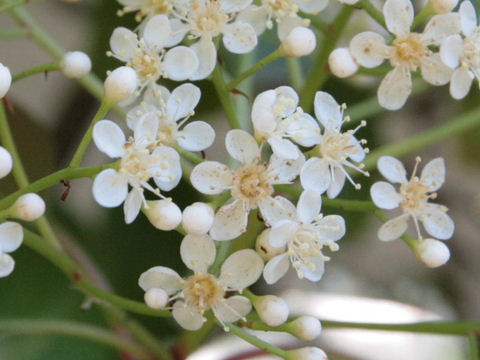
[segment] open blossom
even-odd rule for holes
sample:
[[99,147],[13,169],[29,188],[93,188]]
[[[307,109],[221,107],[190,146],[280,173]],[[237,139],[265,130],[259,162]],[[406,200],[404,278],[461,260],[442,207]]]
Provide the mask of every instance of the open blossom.
[[399,207],[403,210],[403,214],[388,221],[380,227],[378,234],[379,240],[388,241],[399,238],[408,229],[408,219],[412,218],[419,238],[422,238],[418,222],[422,222],[427,233],[436,238],[442,240],[449,239],[454,233],[454,224],[451,218],[446,214],[447,208],[441,205],[429,203],[429,199],[435,199],[437,190],[441,187],[445,180],[445,167],[443,158],[437,158],[430,161],[423,169],[420,178],[416,176],[416,170],[420,159],[416,158],[416,165],[410,180],[407,180],[406,171],[402,163],[394,157],[384,156],[378,160],[377,167],[381,174],[390,182],[400,184],[399,192],[389,183],[382,181],[373,184],[370,191],[373,202],[381,209],[394,209]]
[[[125,223],[130,223],[135,219],[145,201],[142,189],[146,189],[160,196],[159,190],[169,191],[177,185],[181,176],[181,171],[179,155],[174,149],[164,146],[159,146],[150,151],[149,146],[157,131],[156,124],[147,114],[137,125],[134,132],[134,136],[127,141],[121,129],[114,122],[107,120],[101,120],[93,128],[93,139],[99,150],[113,158],[121,158],[118,170],[110,168],[102,171],[95,178],[92,189],[95,200],[104,207],[115,207],[124,202]],[[152,177],[159,189],[155,189],[148,183]],[[133,190],[128,191],[130,185]]]
[[217,211],[210,234],[214,240],[230,240],[238,236],[246,230],[249,211],[258,208],[268,225],[280,205],[278,200],[272,196],[274,192],[273,186],[277,184],[288,184],[297,177],[304,162],[303,153],[295,160],[282,159],[273,153],[268,163],[261,160],[260,149],[255,140],[250,134],[242,130],[230,130],[227,134],[225,143],[229,155],[242,164],[238,169],[231,169],[225,165],[215,161],[206,161],[196,166],[191,173],[191,183],[199,191],[205,194],[214,195],[230,190],[232,197],[232,201],[224,205]]
[[[319,122],[323,125],[324,129],[323,133],[320,137],[314,150],[318,155],[311,158],[306,162],[301,171],[300,176],[302,187],[306,190],[315,190],[321,194],[327,191],[328,198],[333,198],[337,196],[343,188],[346,177],[358,190],[361,184],[356,184],[350,176],[345,168],[351,168],[368,176],[368,172],[362,170],[363,164],[360,163],[364,158],[369,149],[363,149],[361,144],[365,142],[364,140],[358,141],[354,135],[357,130],[366,125],[364,121],[355,129],[341,133],[341,126],[350,119],[343,116],[345,105],[339,105],[333,97],[327,93],[319,91],[315,95],[314,106],[315,114]],[[359,163],[357,166],[353,162]]]
[[464,98],[468,94],[474,78],[480,79],[480,29],[477,24],[476,12],[470,1],[462,1],[459,12],[461,21],[461,27],[464,38],[459,34],[452,35],[446,38],[443,42],[440,49],[440,55],[442,60],[446,65],[454,70],[450,80],[450,93],[453,98],[458,99]]
[[5,222],[0,225],[0,278],[5,277],[11,274],[14,268],[15,263],[13,259],[9,254],[19,248],[23,240],[23,232],[22,227],[18,224],[14,222]]
[[123,9],[118,11],[117,14],[120,16],[130,12],[136,12],[135,17],[135,21],[140,22],[144,19],[148,20],[154,16],[161,14],[170,15],[174,7],[174,0],[117,0],[120,4],[124,6]]
[[180,249],[180,255],[186,266],[195,273],[183,279],[172,269],[161,266],[154,267],[141,274],[139,281],[140,287],[148,293],[157,289],[163,289],[169,297],[170,301],[174,301],[172,314],[175,320],[184,328],[188,330],[198,330],[206,320],[202,314],[211,309],[219,321],[224,324],[237,321],[245,317],[251,310],[252,306],[250,300],[243,296],[225,296],[232,291],[240,291],[248,287],[257,281],[263,269],[263,261],[257,253],[249,248],[235,252],[226,259],[221,267],[219,277],[207,272],[208,268],[212,265],[215,259],[216,249],[213,240],[207,235],[198,236],[188,235],[183,239]]
[[178,145],[183,148],[190,151],[201,151],[206,149],[213,143],[215,136],[215,131],[209,124],[203,121],[194,121],[184,125],[194,114],[194,110],[200,99],[201,92],[199,88],[192,84],[187,83],[179,86],[170,93],[165,87],[155,84],[146,90],[141,104],[131,109],[127,114],[127,123],[129,128],[133,130],[140,119],[148,113],[155,118],[158,123],[158,130],[155,142],[158,145],[170,146],[174,147]]
[[445,85],[450,79],[453,70],[443,64],[438,53],[434,53],[428,46],[433,45],[439,45],[444,38],[460,32],[460,19],[458,14],[452,13],[436,15],[427,23],[423,33],[411,32],[410,30],[414,17],[413,7],[410,0],[387,0],[384,5],[383,12],[388,30],[396,36],[391,45],[386,45],[385,39],[380,34],[369,31],[358,34],[351,40],[350,49],[352,55],[359,64],[367,68],[375,68],[388,58],[393,68],[382,81],[378,90],[378,100],[380,105],[389,110],[398,110],[404,105],[412,89],[411,72],[420,69],[423,79],[433,85]]
[[321,195],[312,190],[308,190],[303,192],[298,201],[297,208],[286,199],[278,197],[281,202],[282,211],[277,211],[277,216],[269,233],[270,246],[283,248],[282,253],[269,260],[264,269],[264,278],[268,284],[273,284],[286,274],[291,263],[299,278],[305,278],[312,281],[319,281],[324,273],[324,262],[330,259],[322,253],[324,245],[333,251],[338,250],[337,240],[345,235],[345,221],[341,216],[331,215],[324,217],[320,214],[321,204]]

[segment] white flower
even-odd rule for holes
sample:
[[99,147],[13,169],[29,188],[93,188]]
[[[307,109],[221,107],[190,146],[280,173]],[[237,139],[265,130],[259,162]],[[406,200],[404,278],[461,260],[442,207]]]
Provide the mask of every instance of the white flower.
[[319,348],[315,347],[306,347],[292,350],[288,350],[284,359],[287,360],[327,360],[327,356],[324,351]]
[[35,221],[44,214],[46,206],[44,200],[38,195],[34,193],[28,193],[23,195],[22,195],[17,199],[13,205],[11,210],[12,217],[26,221]]
[[384,156],[378,160],[377,166],[381,174],[390,182],[400,184],[399,192],[389,183],[382,181],[373,184],[370,191],[373,202],[381,209],[393,209],[401,207],[403,214],[383,224],[378,231],[378,237],[383,241],[389,241],[399,238],[407,229],[408,225],[407,221],[411,217],[414,222],[418,237],[422,238],[419,227],[418,222],[421,221],[427,233],[438,239],[445,240],[450,238],[454,231],[454,224],[451,218],[446,214],[447,208],[441,205],[429,203],[429,199],[436,199],[436,192],[445,181],[445,167],[443,158],[436,158],[427,163],[422,171],[420,178],[416,176],[416,168],[421,159],[417,157],[415,167],[411,178],[407,181],[406,171],[402,163],[394,157]]
[[0,179],[8,175],[11,171],[13,166],[13,162],[12,158],[10,154],[4,147],[0,146]]
[[287,303],[281,298],[277,296],[271,295],[257,296],[253,301],[253,305],[258,315],[262,321],[269,326],[275,327],[279,326],[285,322],[288,318],[289,314],[289,308]]
[[301,316],[296,319],[287,325],[288,332],[296,337],[301,340],[305,342],[315,340],[320,334],[322,330],[321,322],[317,318],[310,316]]
[[150,201],[146,201],[146,202],[143,208],[143,211],[151,223],[153,225],[158,229],[165,231],[169,231],[175,229],[181,223],[182,219],[182,213],[179,207],[169,198],[167,199],[158,200]]
[[[429,2],[429,6],[431,6],[434,12],[438,14],[444,14],[448,13],[454,9],[457,5],[458,4],[458,0],[430,0]],[[475,12],[474,8],[473,11]]]
[[249,211],[258,207],[267,224],[271,222],[272,217],[279,205],[278,200],[272,197],[274,190],[273,185],[290,183],[296,178],[304,162],[303,153],[295,160],[280,159],[275,153],[271,157],[269,163],[261,161],[260,149],[255,140],[250,134],[242,130],[230,130],[226,137],[226,148],[231,157],[240,162],[242,166],[234,170],[216,161],[206,161],[196,166],[191,173],[191,183],[199,191],[205,194],[212,195],[219,194],[227,190],[231,191],[232,201],[223,206],[217,211],[210,234],[214,240],[229,240],[237,237],[246,230]]
[[281,46],[286,56],[293,57],[300,57],[305,56],[311,54],[315,50],[316,44],[316,37],[313,31],[305,27],[300,26],[293,28],[282,42]]
[[11,73],[8,67],[4,66],[1,62],[0,64],[0,99],[4,97],[7,93],[11,85],[12,79]]
[[126,13],[133,12],[137,12],[135,15],[135,21],[140,22],[144,19],[148,20],[149,19],[156,15],[163,14],[168,15],[172,12],[174,1],[172,0],[118,0],[119,3],[125,7],[123,9],[118,11],[117,14],[122,17]]
[[190,151],[201,151],[206,149],[213,143],[215,136],[215,131],[209,124],[203,121],[194,121],[184,125],[194,113],[194,109],[200,100],[201,92],[199,88],[192,84],[187,83],[179,86],[170,93],[165,87],[155,84],[146,90],[141,104],[131,109],[127,114],[127,124],[132,131],[138,122],[145,114],[152,113],[157,120],[158,124],[158,129],[156,139],[156,144],[175,147],[177,144],[181,147]]
[[357,63],[367,68],[375,68],[388,58],[393,68],[382,81],[378,90],[378,101],[381,106],[390,110],[398,110],[404,105],[412,89],[411,72],[420,68],[423,79],[429,83],[436,86],[446,84],[450,79],[452,72],[450,68],[443,64],[438,53],[434,53],[429,49],[429,45],[438,45],[447,36],[459,33],[460,29],[460,19],[458,14],[451,13],[434,16],[427,24],[423,33],[411,32],[410,28],[413,22],[414,14],[413,7],[410,0],[387,0],[384,5],[383,12],[388,30],[396,36],[391,45],[386,45],[385,40],[382,35],[369,31],[358,34],[351,40],[350,50]]
[[209,236],[205,235],[199,236],[188,235],[183,239],[180,249],[180,255],[186,266],[195,272],[184,280],[172,269],[160,266],[154,267],[141,274],[139,281],[140,286],[145,292],[157,288],[163,289],[170,296],[170,301],[174,301],[172,314],[176,321],[184,328],[188,330],[197,330],[202,327],[205,320],[203,315],[205,311],[212,310],[217,319],[223,324],[237,321],[245,317],[251,310],[251,304],[249,299],[243,296],[233,296],[226,298],[227,292],[234,291],[241,291],[256,282],[260,276],[263,268],[263,261],[257,253],[249,248],[235,252],[226,259],[222,266],[218,277],[207,272],[208,268],[213,264],[216,253],[215,244]]
[[325,245],[335,252],[339,248],[336,243],[345,233],[345,223],[343,217],[336,215],[331,215],[324,217],[320,214],[321,204],[321,196],[316,192],[311,190],[303,192],[299,199],[297,208],[286,199],[277,197],[280,203],[269,236],[271,246],[284,248],[283,253],[274,257],[266,264],[263,275],[267,284],[273,284],[286,274],[291,263],[300,279],[305,278],[311,281],[319,281],[324,274],[324,262],[330,260],[321,252]]
[[330,70],[332,74],[340,78],[345,78],[354,74],[358,69],[358,65],[353,58],[348,48],[337,48],[330,53],[328,60]]
[[[362,170],[363,166],[362,162],[368,150],[361,147],[367,141],[363,140],[358,141],[354,135],[357,130],[366,125],[365,120],[355,129],[341,133],[342,123],[350,121],[349,117],[343,117],[343,112],[346,106],[338,104],[332,96],[325,92],[318,91],[315,96],[314,105],[315,114],[318,120],[324,127],[324,131],[316,147],[313,151],[318,153],[318,157],[313,157],[308,160],[303,167],[300,176],[302,187],[307,190],[315,190],[321,194],[326,191],[329,198],[335,198],[343,188],[346,178],[354,185],[356,189],[360,189],[360,184],[356,184],[348,173],[345,167],[351,168],[368,176],[368,172]],[[351,162],[360,163],[357,165]]]
[[109,73],[104,83],[105,99],[108,103],[113,104],[124,101],[131,97],[135,92],[137,88],[138,84],[138,77],[136,73],[132,68],[126,66],[122,66]]
[[199,202],[198,202],[186,207],[183,212],[182,217],[182,225],[184,229],[188,234],[197,235],[202,235],[207,233],[210,229],[213,224],[214,220],[214,212],[211,206],[207,204]]
[[286,86],[281,86],[273,90],[268,90],[261,93],[255,98],[252,108],[251,116],[256,137],[269,143],[274,153],[281,158],[290,159],[296,159],[300,154],[298,147],[292,143],[291,139],[301,145],[307,147],[315,145],[320,139],[318,123],[309,115],[305,114],[298,106],[298,96],[293,88]]
[[0,278],[8,276],[13,271],[15,262],[12,257],[7,254],[16,250],[21,244],[23,240],[23,232],[22,228],[19,224],[12,222],[6,222],[0,225]]
[[[93,139],[98,149],[113,158],[121,158],[118,170],[110,168],[102,171],[95,178],[92,189],[95,200],[104,207],[116,207],[125,201],[124,206],[125,219],[126,223],[130,223],[136,218],[145,199],[143,193],[144,188],[160,196],[159,189],[155,189],[147,182],[152,178],[161,190],[168,191],[174,188],[179,182],[181,175],[181,171],[179,155],[174,149],[164,146],[156,147],[151,153],[148,148],[157,130],[154,122],[146,115],[137,125],[134,133],[134,137],[126,141],[125,136],[120,128],[110,120],[101,120],[93,128]],[[128,185],[133,189],[128,193]]]
[[470,1],[465,1],[461,3],[459,12],[461,20],[462,33],[464,34],[465,38],[458,34],[452,35],[446,38],[441,45],[440,50],[440,56],[444,64],[454,70],[450,80],[450,93],[453,98],[458,99],[464,98],[468,94],[474,78],[480,79],[480,29],[477,25],[477,19],[475,10]]
[[449,260],[450,256],[450,252],[447,246],[443,242],[433,239],[427,238],[429,239],[420,239],[415,248],[416,253],[418,258],[427,266],[431,268],[435,268],[443,265]]
[[69,78],[80,78],[86,75],[90,72],[92,66],[91,61],[88,55],[83,52],[79,51],[74,51],[72,52],[68,52],[65,54],[60,62],[60,67],[62,72]]

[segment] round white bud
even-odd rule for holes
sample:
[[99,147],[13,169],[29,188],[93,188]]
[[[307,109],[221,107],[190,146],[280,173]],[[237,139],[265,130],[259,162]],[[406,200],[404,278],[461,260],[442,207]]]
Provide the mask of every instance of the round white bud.
[[270,228],[265,230],[256,238],[256,249],[257,253],[261,256],[264,261],[267,261],[278,255],[279,255],[285,252],[285,246],[279,247],[274,247],[270,245],[269,237],[271,229]]
[[310,316],[301,316],[288,324],[289,329],[289,333],[290,333],[299,339],[303,341],[311,341],[315,339],[320,335],[322,328],[320,320],[314,317]]
[[13,163],[12,158],[10,154],[4,147],[0,146],[0,178],[2,178],[8,175],[12,169]]
[[437,14],[445,14],[450,12],[457,6],[458,2],[458,0],[430,0],[430,5],[433,11]]
[[182,225],[185,231],[190,234],[195,235],[202,235],[207,233],[210,229],[213,224],[214,218],[214,212],[212,208],[208,205],[204,203],[197,202],[185,208],[182,215]]
[[170,199],[161,200],[147,201],[147,206],[143,207],[143,211],[153,226],[161,230],[168,231],[175,229],[182,221],[182,214],[180,208]]
[[80,78],[86,75],[90,72],[92,66],[91,61],[88,55],[83,52],[79,51],[74,51],[72,52],[67,52],[63,57],[59,64],[62,71],[66,77],[71,78]]
[[44,200],[38,195],[34,193],[28,193],[19,197],[15,202],[12,207],[12,216],[19,219],[27,221],[32,221],[36,220],[44,214],[46,206]]
[[358,65],[353,58],[350,52],[347,48],[337,48],[330,53],[328,60],[330,70],[332,74],[340,78],[344,78],[353,75],[358,69]]
[[274,327],[278,326],[282,324],[288,319],[289,313],[289,308],[286,302],[282,298],[272,295],[268,295],[264,296],[260,296],[254,300],[253,304],[261,320],[266,324],[270,326]]
[[304,27],[296,27],[292,29],[283,41],[281,46],[286,56],[293,57],[300,57],[305,56],[311,54],[314,50],[316,46],[316,39],[315,35],[311,29]]
[[126,66],[122,66],[117,68],[110,73],[107,77],[104,84],[105,94],[105,98],[108,103],[114,104],[123,101],[127,99],[136,91],[138,83],[138,77],[136,72],[130,67]]
[[5,96],[9,89],[12,81],[12,77],[9,68],[0,63],[0,98],[2,98]]
[[327,360],[327,356],[325,352],[319,348],[315,347],[305,347],[299,349],[291,350],[287,351],[287,353],[285,357],[286,360]]
[[428,239],[424,239],[419,242],[415,250],[418,258],[427,266],[431,268],[439,267],[443,265],[449,260],[450,256],[450,252],[447,246],[441,241],[429,238]]
[[169,297],[166,291],[160,288],[152,288],[148,290],[147,290],[144,296],[145,303],[150,307],[154,309],[159,310],[164,308],[168,302]]

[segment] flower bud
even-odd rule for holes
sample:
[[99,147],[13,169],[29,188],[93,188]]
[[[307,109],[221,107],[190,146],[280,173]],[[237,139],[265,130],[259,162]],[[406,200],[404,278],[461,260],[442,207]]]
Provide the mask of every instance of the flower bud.
[[11,84],[12,78],[9,68],[0,63],[0,98],[2,98],[5,96],[9,89]]
[[80,78],[86,75],[90,72],[92,64],[90,59],[88,55],[83,52],[79,51],[74,51],[72,52],[68,52],[65,54],[60,62],[60,67],[65,76],[69,78]]
[[421,240],[416,247],[415,251],[418,258],[427,266],[431,268],[439,267],[443,265],[449,260],[450,256],[450,252],[447,246],[441,241],[429,238]]
[[296,319],[288,324],[289,333],[303,341],[311,341],[315,339],[320,335],[322,329],[321,323],[317,318],[310,316],[301,316]]
[[340,78],[344,78],[353,75],[358,69],[358,65],[353,58],[350,52],[347,48],[337,48],[330,53],[328,60],[330,70],[332,74]]
[[185,231],[190,234],[195,235],[202,235],[207,233],[210,229],[213,224],[214,218],[214,212],[212,208],[208,205],[204,203],[198,202],[185,208],[183,212],[182,219],[182,225]]
[[283,41],[281,46],[286,56],[293,57],[300,57],[308,55],[313,52],[316,46],[316,39],[315,35],[311,29],[304,27],[296,27],[290,31],[290,32]]
[[150,288],[152,289],[147,290],[144,296],[145,303],[150,307],[154,309],[159,310],[165,307],[168,302],[168,295],[165,290],[164,290],[160,288]]
[[270,245],[269,237],[271,229],[266,229],[257,237],[256,244],[256,249],[257,253],[261,256],[264,261],[267,261],[276,256],[283,253],[285,251],[284,247],[274,247]]
[[270,326],[274,327],[278,326],[282,324],[288,319],[289,313],[289,308],[286,302],[282,298],[272,295],[258,296],[253,302],[253,306],[254,306],[261,320],[266,324]]
[[319,348],[315,347],[305,347],[299,349],[291,350],[287,351],[287,353],[285,357],[286,360],[327,360],[327,356],[324,351]]
[[34,193],[29,193],[21,196],[16,200],[12,207],[12,216],[19,219],[27,221],[33,221],[37,219],[43,215],[45,211],[45,203],[43,199],[38,195]]
[[13,163],[12,158],[10,154],[4,147],[0,146],[0,178],[2,178],[8,175],[12,169]]
[[450,12],[457,6],[458,2],[458,0],[430,0],[430,5],[433,11],[437,14],[445,14]]
[[169,231],[174,229],[181,223],[182,219],[182,215],[181,211],[177,205],[170,199],[161,200],[147,201],[147,206],[143,207],[143,211],[153,226],[160,230]]
[[123,101],[129,98],[136,91],[138,83],[138,78],[136,72],[131,67],[125,66],[121,66],[111,72],[107,77],[104,84],[105,92],[105,99],[108,103],[115,104],[119,102]]

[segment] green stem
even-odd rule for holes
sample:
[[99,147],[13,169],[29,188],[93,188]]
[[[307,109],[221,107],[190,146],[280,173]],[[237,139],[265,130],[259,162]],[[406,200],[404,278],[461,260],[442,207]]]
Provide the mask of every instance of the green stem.
[[430,17],[436,13],[434,11],[430,4],[429,2],[415,17],[413,23],[410,29],[414,29],[424,22]]
[[231,129],[240,129],[241,127],[236,115],[234,106],[232,101],[230,97],[230,93],[226,86],[225,81],[223,77],[221,68],[219,64],[217,64],[213,72],[212,77],[212,81],[217,93],[217,95],[223,108],[229,122]]
[[59,64],[57,63],[46,63],[26,70],[17,74],[13,75],[12,82],[15,82],[23,79],[30,76],[40,73],[46,73],[50,71],[56,71],[60,69]]
[[386,29],[386,26],[384,17],[382,12],[378,10],[375,6],[373,6],[369,0],[360,0],[357,5],[358,5],[364,10],[378,23],[384,28]]
[[30,34],[27,30],[18,28],[13,28],[9,29],[4,29],[0,30],[0,39],[13,39],[25,37],[29,36]]
[[218,249],[214,263],[212,265],[209,269],[210,274],[218,275],[219,270],[224,261],[230,252],[230,248],[231,248],[233,244],[233,240],[228,240],[226,241],[221,241],[219,246]]
[[478,338],[480,331],[480,326],[468,334],[469,345],[470,353],[470,359],[473,360],[480,360],[479,351],[480,346],[479,345]]
[[84,154],[92,139],[93,129],[94,125],[99,121],[103,119],[108,112],[112,105],[103,99],[98,110],[91,122],[78,147],[70,163],[69,167],[74,168],[79,167],[82,161]]
[[235,89],[241,82],[248,78],[256,72],[277,59],[282,57],[284,54],[280,47],[259,61],[255,63],[252,67],[238,76],[225,86],[226,91],[231,91]]
[[204,161],[204,159],[200,156],[194,153],[184,149],[180,147],[177,147],[175,148],[180,155],[186,159],[196,164],[198,164]]
[[344,6],[343,8],[329,27],[326,33],[325,41],[311,68],[312,69],[308,75],[305,85],[300,94],[300,107],[306,112],[310,112],[313,105],[313,100],[316,92],[323,85],[327,78],[327,67],[328,57],[335,47],[338,40],[342,33],[342,29],[344,28],[353,12],[354,8],[349,6]]
[[449,138],[476,127],[480,126],[480,107],[476,109],[451,120],[433,129],[408,138],[404,140],[390,145],[386,145],[377,149],[369,154],[364,162],[366,171],[371,170],[376,166],[377,161],[381,156],[388,155],[397,157],[401,157],[405,155],[434,144],[444,139]]
[[17,1],[13,1],[8,4],[1,6],[0,7],[0,14],[16,7],[19,6],[26,4],[26,3],[40,1],[38,0],[15,0]]
[[87,339],[110,346],[119,350],[127,352],[145,360],[151,359],[150,355],[144,351],[141,347],[136,344],[118,337],[112,332],[99,327],[88,325],[81,323],[67,321],[53,320],[34,320],[17,319],[13,320],[8,320],[0,321],[0,333],[4,336],[45,335],[52,335],[69,336]]
[[81,270],[76,263],[71,260],[66,254],[45,242],[41,237],[30,231],[24,228],[24,243],[33,250],[41,255],[53,264],[67,276],[69,277],[76,286],[98,301],[110,303],[123,309],[134,313],[158,317],[171,317],[170,312],[165,310],[155,310],[142,303],[125,298],[105,291],[88,281]]
[[287,59],[286,57],[287,66],[292,87],[298,91],[303,85],[305,81],[301,66],[300,59],[296,58],[292,58],[288,57]]

